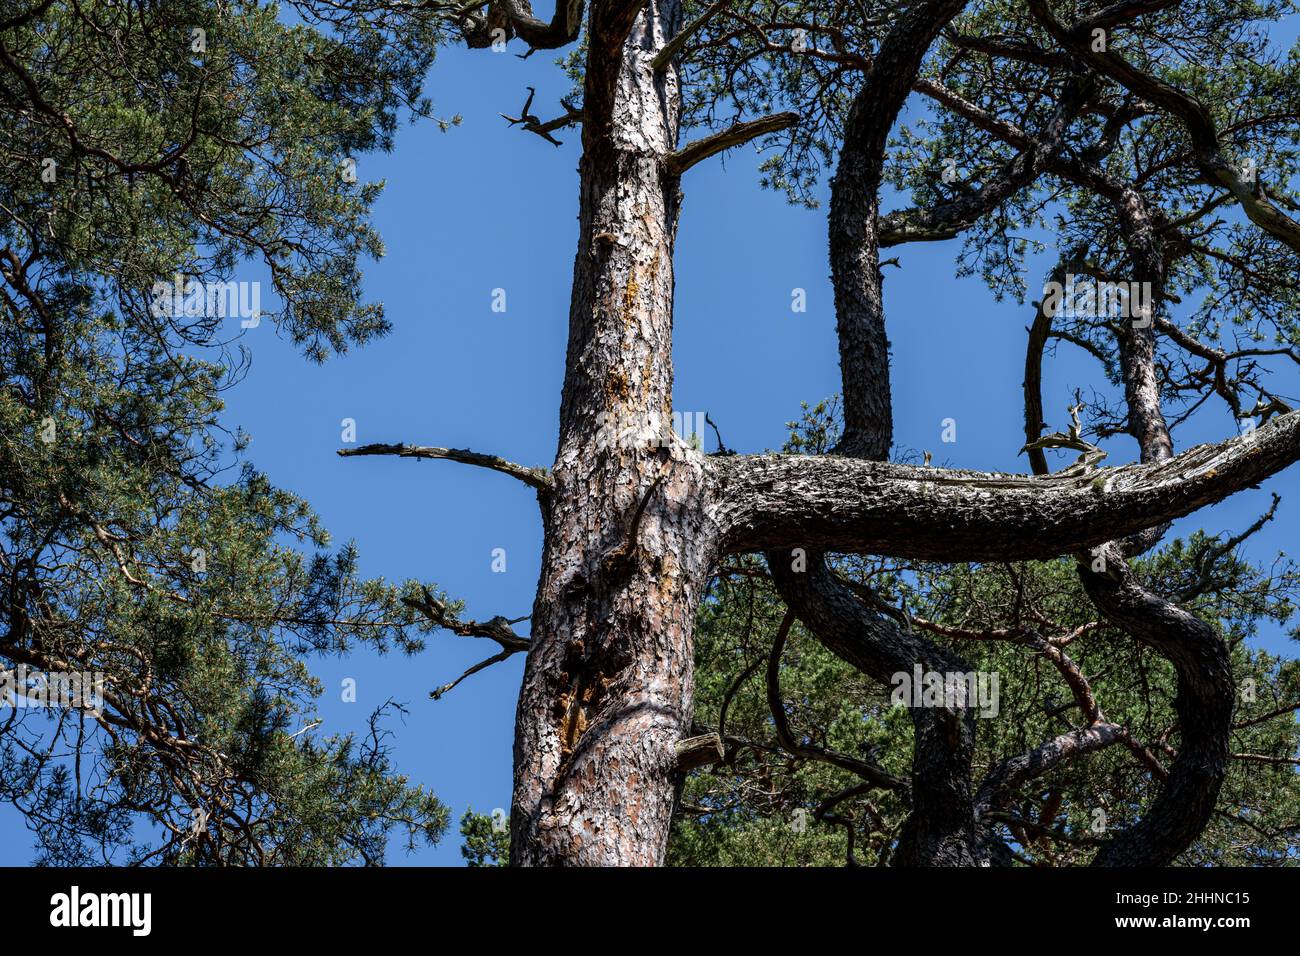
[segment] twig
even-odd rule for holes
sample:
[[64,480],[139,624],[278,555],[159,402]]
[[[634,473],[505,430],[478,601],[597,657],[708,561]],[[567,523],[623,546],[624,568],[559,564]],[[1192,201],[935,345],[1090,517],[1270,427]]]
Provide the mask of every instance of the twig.
[[527,620],[528,615],[511,620],[498,615],[485,622],[473,620],[462,620],[450,611],[445,602],[438,599],[425,587],[421,599],[403,598],[404,603],[422,612],[436,625],[457,635],[490,639],[502,648],[501,652],[471,667],[455,680],[430,692],[430,698],[437,700],[469,676],[529,648],[530,641],[517,635],[511,625]]

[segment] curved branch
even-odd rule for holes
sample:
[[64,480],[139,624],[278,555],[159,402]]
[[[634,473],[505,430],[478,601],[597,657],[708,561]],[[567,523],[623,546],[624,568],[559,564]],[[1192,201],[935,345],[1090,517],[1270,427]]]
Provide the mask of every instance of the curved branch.
[[842,147],[832,183],[828,227],[844,407],[844,428],[838,451],[871,458],[887,457],[892,440],[888,343],[885,332],[883,293],[879,257],[879,198],[888,133],[912,89],[914,79],[933,40],[964,6],[964,0],[926,0],[905,11],[882,42],[870,69],[847,114]]
[[899,791],[906,797],[907,782],[890,774],[873,762],[865,761],[818,746],[798,743],[790,730],[780,689],[779,675],[781,657],[796,613],[788,609],[776,633],[768,659],[766,673],[766,686],[767,700],[778,742],[784,750],[795,756],[827,763],[855,774],[874,787]]
[[556,49],[576,40],[580,31],[584,6],[583,0],[557,0],[552,18],[548,23],[534,16],[530,0],[499,0],[499,6],[505,14],[514,34],[524,41],[533,49]]
[[1107,618],[1172,661],[1179,683],[1174,705],[1182,740],[1163,786],[1142,820],[1119,834],[1097,854],[1093,866],[1167,866],[1200,835],[1213,812],[1226,772],[1235,692],[1230,659],[1226,644],[1209,624],[1142,588],[1132,571],[1117,555],[1109,574],[1098,574],[1079,568],[1086,592]]
[[[1035,302],[1035,318],[1029,330],[1023,384],[1024,423],[1026,443],[1025,447],[1033,474],[1046,475],[1049,469],[1043,447],[1033,447],[1040,438],[1045,426],[1041,390],[1043,352],[1052,332],[1054,316],[1044,304],[1045,295],[1043,301]],[[1068,273],[1079,265],[1085,252],[1084,247],[1077,247],[1066,256],[1064,255],[1049,275],[1049,281],[1064,285]]]
[[[916,731],[911,783],[912,805],[891,861],[900,866],[973,865],[975,861],[975,830],[969,770],[974,750],[974,716],[972,708],[912,706],[908,708]],[[794,571],[788,552],[770,552],[767,557],[773,581],[790,608],[827,649],[879,683],[889,685],[896,673],[911,673],[915,665],[936,673],[961,673],[969,670],[962,658],[911,633],[866,606],[826,565],[822,553],[808,553],[806,571]]]

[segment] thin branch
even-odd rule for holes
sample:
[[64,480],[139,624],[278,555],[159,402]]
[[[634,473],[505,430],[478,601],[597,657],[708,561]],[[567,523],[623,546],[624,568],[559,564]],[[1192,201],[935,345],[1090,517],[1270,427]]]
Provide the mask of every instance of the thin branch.
[[781,656],[795,617],[794,610],[787,610],[774,639],[767,666],[767,696],[777,738],[783,749],[795,756],[824,762],[852,772],[874,786],[906,793],[909,788],[905,780],[895,777],[873,762],[868,762],[815,745],[798,743],[790,730],[780,690],[779,676]]
[[1229,756],[1235,760],[1259,762],[1280,765],[1293,765],[1300,766],[1300,758],[1290,757],[1280,757],[1262,754],[1244,753],[1233,753]]
[[491,455],[484,454],[465,449],[456,449],[432,446],[374,443],[351,449],[339,449],[337,453],[340,457],[375,455],[394,455],[402,457],[444,459],[485,468],[509,475],[542,492],[549,492],[552,487],[552,478],[546,469],[525,466]]
[[1238,730],[1243,729],[1263,723],[1280,716],[1300,709],[1300,702],[1290,702],[1262,715],[1241,721],[1233,725],[1232,730]]
[[449,691],[453,689],[461,682],[470,676],[492,665],[505,660],[517,652],[511,650],[505,650],[476,664],[468,669],[455,680],[431,691],[429,695],[431,699],[438,700]]
[[420,611],[436,625],[460,636],[467,636],[492,640],[502,648],[501,652],[471,667],[455,680],[430,692],[430,697],[436,701],[468,677],[517,653],[527,651],[531,641],[516,634],[511,625],[527,620],[527,616],[514,619],[507,619],[499,615],[484,622],[473,620],[462,620],[453,613],[445,602],[438,599],[426,588],[422,588],[422,596],[418,598],[404,598],[403,603]]

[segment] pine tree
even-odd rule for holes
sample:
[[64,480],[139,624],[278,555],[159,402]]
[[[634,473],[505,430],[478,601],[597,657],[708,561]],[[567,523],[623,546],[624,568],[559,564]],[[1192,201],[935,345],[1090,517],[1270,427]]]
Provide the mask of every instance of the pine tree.
[[[382,310],[361,301],[359,263],[382,249],[366,219],[378,188],[343,173],[354,156],[388,146],[401,113],[428,114],[418,92],[438,38],[437,24],[361,6],[342,12],[333,4],[41,2],[0,11],[0,209],[0,523],[3,617],[0,659],[16,680],[82,672],[103,683],[74,707],[6,709],[0,723],[0,795],[24,813],[44,863],[326,864],[382,861],[390,834],[434,842],[448,825],[448,809],[390,765],[381,707],[366,738],[317,732],[313,701],[323,690],[308,668],[311,657],[366,646],[414,653],[432,625],[410,602],[425,586],[362,579],[352,545],[334,548],[305,501],[272,485],[243,455],[246,437],[222,427],[222,393],[241,378],[247,356],[236,345],[241,323],[274,325],[317,361],[386,331]],[[248,275],[260,267],[268,309],[259,315]]]

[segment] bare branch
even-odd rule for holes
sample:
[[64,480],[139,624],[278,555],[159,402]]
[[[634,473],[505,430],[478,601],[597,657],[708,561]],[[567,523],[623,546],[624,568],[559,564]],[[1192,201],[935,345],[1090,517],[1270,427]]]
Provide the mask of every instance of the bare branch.
[[535,87],[526,87],[529,93],[518,117],[512,117],[504,113],[500,114],[511,126],[521,125],[524,130],[536,134],[556,146],[561,146],[562,142],[551,135],[554,131],[572,126],[582,121],[583,113],[582,109],[575,107],[566,99],[562,99],[561,103],[565,108],[565,114],[555,119],[544,122],[538,117],[530,112],[532,103],[536,93]]
[[518,636],[512,629],[512,625],[528,619],[528,615],[514,620],[498,615],[483,623],[473,620],[463,621],[450,611],[446,603],[439,600],[426,588],[422,588],[422,596],[418,598],[403,598],[405,604],[422,612],[436,625],[460,636],[465,636],[490,639],[511,653],[528,650],[530,640]]
[[723,527],[723,547],[728,553],[796,547],[949,561],[1044,559],[1078,551],[1183,516],[1256,484],[1300,459],[1300,411],[1276,417],[1250,434],[1213,445],[1199,445],[1169,460],[1037,477],[928,468],[827,456],[761,455],[706,458],[705,463],[717,482],[715,518]]
[[764,135],[797,125],[801,119],[795,112],[783,112],[754,120],[737,123],[726,129],[689,144],[667,156],[665,162],[670,172],[680,175],[696,164],[716,154]]
[[1083,754],[1099,750],[1119,741],[1126,731],[1120,725],[1100,721],[1087,727],[1074,729],[1045,742],[1025,753],[1003,760],[990,770],[980,787],[976,802],[977,813],[982,817],[1003,809],[1016,788],[1027,781],[1041,776],[1060,764]]
[[403,598],[404,603],[422,612],[436,625],[458,635],[490,639],[502,648],[501,652],[472,666],[455,680],[430,692],[430,697],[436,701],[468,677],[519,652],[527,652],[531,641],[516,634],[511,625],[527,620],[527,616],[510,620],[498,615],[485,622],[462,620],[452,613],[445,602],[439,600],[426,588],[422,588],[421,598]]
[[395,455],[401,457],[443,459],[481,467],[507,474],[542,492],[550,492],[553,482],[546,469],[525,466],[491,455],[479,453],[466,449],[456,449],[432,446],[375,443],[348,449],[339,449],[337,453],[340,457],[379,455]]
[[533,15],[531,4],[528,0],[499,0],[500,6],[506,13],[513,31],[533,49],[555,49],[576,40],[581,26],[584,5],[582,0],[557,0],[551,22],[542,21]]

